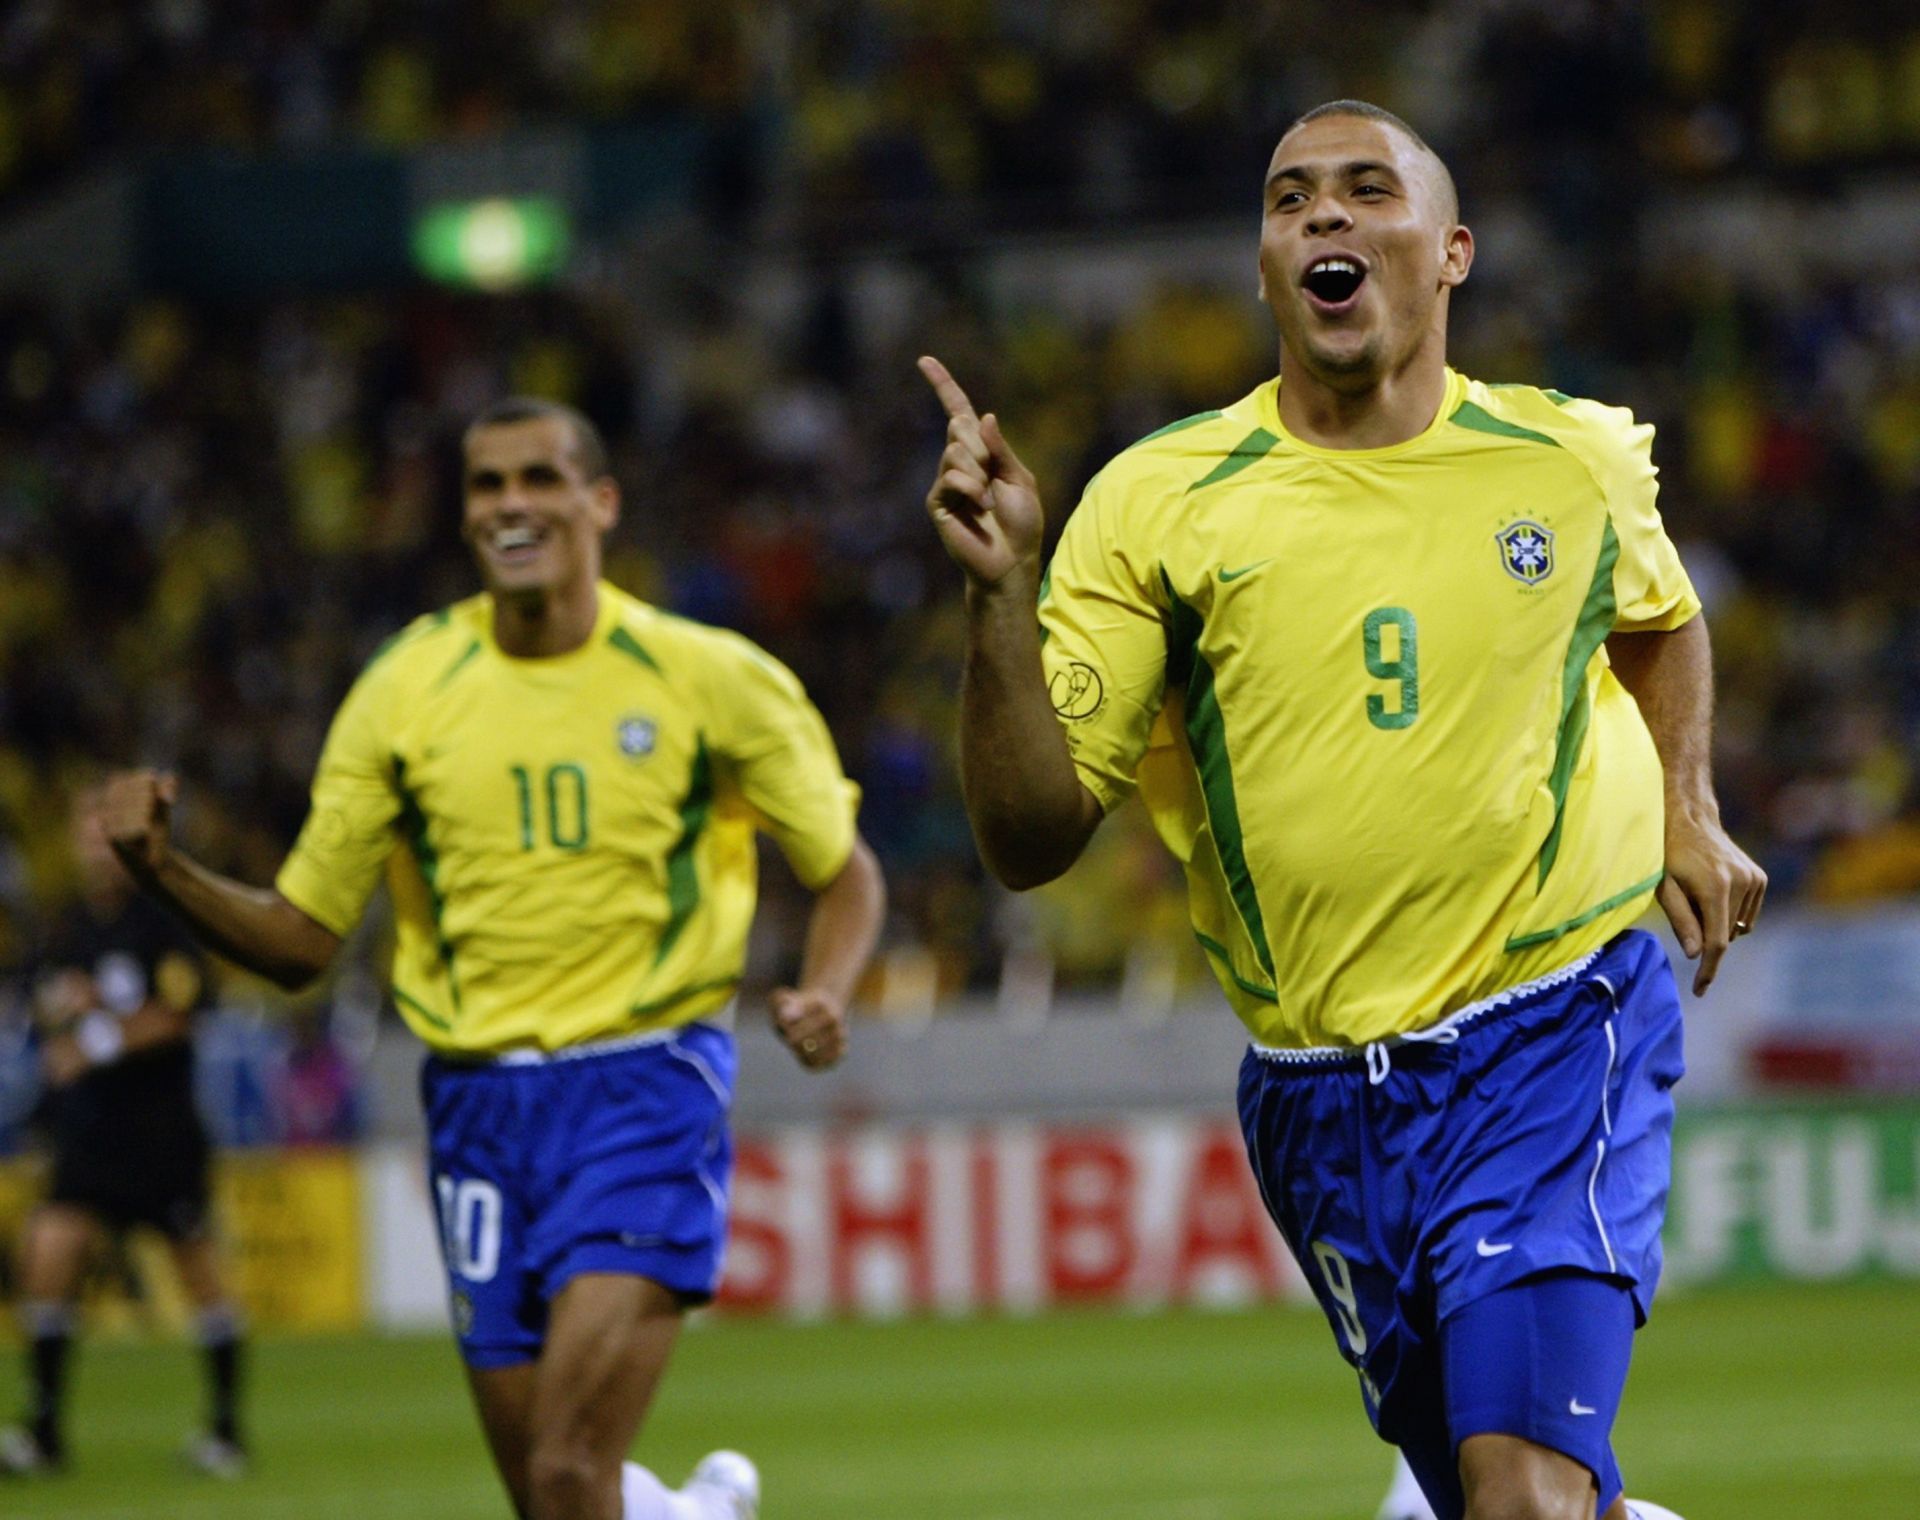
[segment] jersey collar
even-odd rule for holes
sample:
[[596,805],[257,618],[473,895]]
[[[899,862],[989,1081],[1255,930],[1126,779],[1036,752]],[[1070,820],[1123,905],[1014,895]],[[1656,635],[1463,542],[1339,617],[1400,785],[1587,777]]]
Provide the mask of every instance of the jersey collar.
[[1466,398],[1468,381],[1449,366],[1446,371],[1446,384],[1441,401],[1432,420],[1420,433],[1397,444],[1361,449],[1332,449],[1305,441],[1288,431],[1280,419],[1278,404],[1280,381],[1278,376],[1260,387],[1255,394],[1261,425],[1279,439],[1282,446],[1294,452],[1317,458],[1354,461],[1388,458],[1413,451],[1423,446],[1443,427]]
[[618,602],[620,594],[612,584],[603,579],[596,583],[596,616],[593,630],[581,645],[559,654],[548,656],[514,656],[501,649],[493,633],[491,594],[483,596],[480,636],[487,653],[516,667],[545,670],[560,669],[587,658],[610,638],[620,613]]

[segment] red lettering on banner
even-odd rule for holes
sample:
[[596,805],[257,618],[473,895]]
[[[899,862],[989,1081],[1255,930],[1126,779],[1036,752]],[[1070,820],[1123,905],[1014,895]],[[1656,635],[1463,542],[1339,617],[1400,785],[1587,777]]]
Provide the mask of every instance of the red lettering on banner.
[[994,1132],[984,1130],[973,1133],[970,1144],[971,1237],[973,1265],[972,1303],[975,1308],[999,1308],[1003,1297],[1000,1261],[999,1167]]
[[786,1307],[791,1295],[792,1247],[779,1218],[778,1205],[788,1182],[780,1151],[772,1144],[742,1138],[736,1145],[734,1181],[724,1275],[717,1303],[735,1312],[766,1312]]
[[1126,1148],[1103,1133],[1052,1137],[1044,1151],[1042,1165],[1045,1275],[1049,1296],[1056,1301],[1109,1298],[1123,1291],[1137,1259],[1138,1247],[1134,1231],[1135,1163]]
[[1281,1291],[1275,1229],[1266,1213],[1238,1133],[1210,1125],[1198,1133],[1192,1166],[1183,1192],[1177,1249],[1170,1287],[1171,1295],[1177,1302],[1191,1299],[1197,1277],[1223,1267],[1233,1267],[1260,1297],[1273,1297]]
[[850,1143],[837,1139],[829,1145],[827,1162],[830,1274],[833,1307],[846,1312],[864,1307],[857,1270],[860,1257],[869,1251],[886,1250],[904,1255],[907,1304],[915,1309],[932,1306],[933,1279],[930,1169],[923,1136],[909,1135],[878,1147],[878,1152],[896,1158],[899,1177],[897,1196],[889,1202],[873,1201],[859,1197]]

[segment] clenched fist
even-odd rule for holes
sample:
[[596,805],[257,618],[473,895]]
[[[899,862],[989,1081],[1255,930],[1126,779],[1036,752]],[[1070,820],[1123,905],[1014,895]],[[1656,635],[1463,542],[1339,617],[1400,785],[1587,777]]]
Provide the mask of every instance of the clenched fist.
[[149,876],[163,864],[169,851],[171,813],[179,792],[178,780],[173,774],[144,769],[113,774],[102,789],[100,804],[100,824],[111,847],[129,871],[138,876]]
[[836,1065],[845,1053],[848,1039],[848,1017],[845,1008],[827,994],[819,991],[779,988],[772,993],[770,1001],[775,1028],[803,1066],[813,1070],[824,1070]]

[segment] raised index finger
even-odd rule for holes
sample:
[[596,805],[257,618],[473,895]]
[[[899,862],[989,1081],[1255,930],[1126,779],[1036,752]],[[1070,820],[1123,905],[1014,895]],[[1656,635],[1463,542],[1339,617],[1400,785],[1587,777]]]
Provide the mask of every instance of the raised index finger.
[[932,356],[921,356],[916,365],[929,382],[950,418],[977,420],[975,410],[969,398],[942,363]]

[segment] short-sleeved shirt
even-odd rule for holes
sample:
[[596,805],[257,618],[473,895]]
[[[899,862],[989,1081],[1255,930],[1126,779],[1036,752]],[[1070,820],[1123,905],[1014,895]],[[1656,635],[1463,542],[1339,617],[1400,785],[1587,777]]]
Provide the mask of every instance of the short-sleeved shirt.
[[1700,607],[1658,514],[1650,429],[1623,410],[1528,387],[1486,386],[1449,370],[1443,405],[1421,435],[1384,449],[1327,450],[1290,436],[1279,420],[1277,378],[1231,406],[1176,423],[1118,455],[1093,481],[1066,528],[1041,590],[1042,651],[1051,695],[1081,781],[1107,809],[1137,790],[1187,875],[1193,927],[1229,1000],[1259,1042],[1284,1047],[1349,1046],[1423,1029],[1461,1007],[1554,971],[1606,940],[1642,913],[1664,867],[1661,764],[1635,702],[1610,672],[1604,642],[1614,630],[1674,630]]
[[755,829],[769,832],[804,885],[820,888],[837,875],[853,848],[858,791],[844,776],[828,730],[794,674],[743,637],[667,614],[601,583],[595,630],[580,648],[552,658],[512,658],[497,646],[486,594],[417,620],[374,656],[336,715],[314,779],[310,815],[276,885],[289,902],[338,935],[351,930],[385,869],[398,921],[391,990],[404,1017],[429,1045],[449,1054],[556,1048],[681,1025],[726,1005],[742,973],[757,887]]

